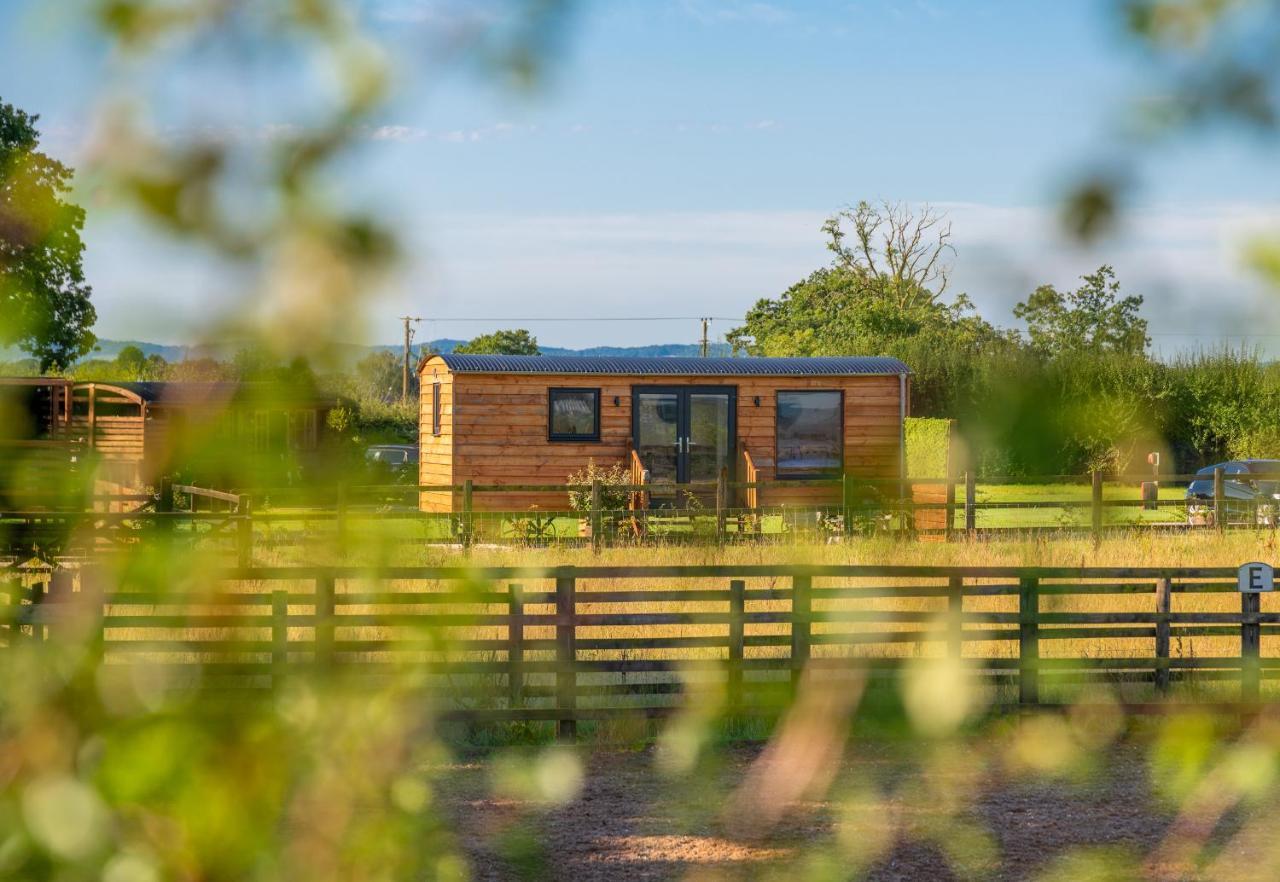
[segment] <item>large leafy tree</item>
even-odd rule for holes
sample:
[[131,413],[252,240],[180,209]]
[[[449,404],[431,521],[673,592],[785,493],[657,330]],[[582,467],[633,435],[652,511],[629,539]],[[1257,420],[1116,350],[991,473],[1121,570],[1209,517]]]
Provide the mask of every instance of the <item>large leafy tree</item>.
[[1014,306],[1014,316],[1026,322],[1032,347],[1045,356],[1062,356],[1082,353],[1136,355],[1144,353],[1150,341],[1147,335],[1147,322],[1139,314],[1144,299],[1140,296],[1121,297],[1119,284],[1111,267],[1104,264],[1094,273],[1082,277],[1082,284],[1074,291],[1060,292],[1052,285],[1039,286],[1025,301]]
[[490,334],[481,335],[456,347],[453,352],[463,354],[541,355],[536,339],[525,329],[516,329],[514,330],[500,330]]
[[892,355],[900,358],[914,369],[913,408],[920,415],[955,415],[978,390],[981,355],[1013,349],[1013,338],[981,318],[963,293],[948,302],[942,294],[947,285],[950,230],[945,218],[926,208],[916,213],[897,205],[873,206],[865,202],[830,217],[823,227],[834,259],[831,265],[817,270],[775,298],[760,299],[748,312],[744,324],[728,333],[727,338],[736,351],[768,356]]
[[15,345],[37,358],[41,371],[64,368],[92,350],[97,340],[90,330],[96,318],[81,263],[83,246],[80,235],[84,219],[83,209],[67,200],[72,170],[38,150],[37,117],[0,102],[0,344]]

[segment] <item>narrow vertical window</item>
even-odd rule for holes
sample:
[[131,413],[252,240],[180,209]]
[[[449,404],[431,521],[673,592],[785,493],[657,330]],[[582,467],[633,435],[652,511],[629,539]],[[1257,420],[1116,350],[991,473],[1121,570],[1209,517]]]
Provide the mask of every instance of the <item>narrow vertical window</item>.
[[438,380],[432,383],[432,434],[438,437],[441,433],[441,411],[442,407],[441,398],[441,385]]

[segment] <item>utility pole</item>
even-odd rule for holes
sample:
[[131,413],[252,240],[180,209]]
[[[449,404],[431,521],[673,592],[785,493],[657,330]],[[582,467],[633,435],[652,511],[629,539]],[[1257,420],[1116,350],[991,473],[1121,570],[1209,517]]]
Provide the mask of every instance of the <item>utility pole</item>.
[[702,325],[701,354],[701,358],[707,358],[709,354],[709,345],[708,330],[711,318],[707,317],[700,318]]
[[421,322],[423,318],[405,315],[400,317],[404,324],[402,387],[402,403],[407,402],[410,382],[410,371],[411,343],[413,334],[411,323]]

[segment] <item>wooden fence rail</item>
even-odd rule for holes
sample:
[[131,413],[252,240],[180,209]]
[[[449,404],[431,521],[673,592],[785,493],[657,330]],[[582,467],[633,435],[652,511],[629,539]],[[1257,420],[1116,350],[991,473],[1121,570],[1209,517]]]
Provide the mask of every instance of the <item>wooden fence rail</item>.
[[[1081,684],[1109,683],[1150,700],[1185,685],[1251,703],[1262,698],[1264,681],[1280,678],[1280,653],[1263,654],[1264,645],[1280,646],[1280,605],[1259,594],[1237,594],[1234,569],[827,566],[682,566],[678,567],[394,568],[377,571],[320,567],[241,568],[206,576],[193,590],[157,591],[124,582],[101,594],[93,571],[55,570],[45,581],[0,574],[7,602],[0,651],[56,637],[61,621],[96,617],[106,660],[113,665],[153,665],[169,671],[167,682],[200,684],[199,689],[274,689],[293,675],[318,672],[367,684],[411,667],[452,718],[555,721],[562,736],[574,735],[578,721],[622,714],[660,715],[676,709],[693,683],[701,696],[720,694],[727,714],[776,713],[806,678],[836,688],[852,673],[883,678],[925,658],[962,664],[1003,704],[1031,706],[1067,700]],[[1239,690],[1223,692],[1222,681],[1235,681]]]
[[[562,484],[517,485],[432,485],[338,486],[327,491],[301,487],[227,492],[161,481],[153,511],[65,511],[35,506],[0,512],[0,541],[5,538],[5,523],[63,524],[83,530],[87,525],[122,543],[139,537],[135,532],[152,526],[171,532],[180,524],[188,535],[229,539],[242,567],[254,562],[254,548],[264,530],[291,522],[307,525],[307,531],[281,532],[270,541],[303,544],[311,540],[344,549],[357,523],[416,520],[442,529],[398,540],[409,543],[541,542],[586,539],[596,548],[621,539],[632,541],[654,535],[669,540],[726,542],[778,537],[782,530],[848,536],[867,531],[884,531],[949,539],[983,533],[1040,530],[1083,533],[1099,539],[1110,529],[1185,529],[1201,524],[1217,528],[1280,525],[1280,503],[1227,499],[1222,474],[1214,475],[1214,497],[1195,500],[1197,522],[1186,499],[1104,498],[1104,485],[1133,478],[1052,476],[1066,487],[1089,482],[1089,498],[978,500],[977,481],[972,474],[950,479],[908,479],[909,495],[868,499],[860,493],[865,487],[900,483],[896,480],[847,476],[838,480],[733,482],[723,472],[717,481],[678,486],[710,492],[710,505],[670,509],[631,506],[619,511],[602,508],[603,486],[598,482],[588,488]],[[508,494],[517,491],[564,493],[563,510],[487,511],[482,503],[486,493]],[[735,500],[759,502],[760,495],[783,488],[793,492],[799,483],[831,489],[829,501],[761,508],[735,506]],[[419,513],[414,493],[455,492],[461,510],[450,513]],[[677,485],[646,483],[614,488],[644,501]],[[1108,515],[1164,508],[1172,518],[1148,520]],[[586,511],[571,511],[567,505],[571,489],[592,503]],[[991,526],[991,517],[1022,511],[1022,519]],[[987,478],[986,483],[1011,483],[1015,479]],[[1162,476],[1169,481],[1207,476]],[[174,505],[174,498],[189,500],[185,508]],[[766,528],[765,515],[773,516],[774,524]],[[979,514],[990,516],[980,527]],[[328,524],[332,534],[316,528]]]

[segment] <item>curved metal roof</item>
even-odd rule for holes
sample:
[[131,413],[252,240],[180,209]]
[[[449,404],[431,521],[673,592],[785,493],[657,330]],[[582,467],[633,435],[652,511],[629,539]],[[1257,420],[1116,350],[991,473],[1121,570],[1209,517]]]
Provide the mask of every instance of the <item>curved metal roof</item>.
[[879,356],[770,358],[760,357],[733,358],[548,356],[486,355],[450,354],[437,355],[451,371],[467,373],[584,374],[614,374],[668,376],[739,376],[744,375],[801,376],[896,375],[910,373],[910,368],[895,358]]

